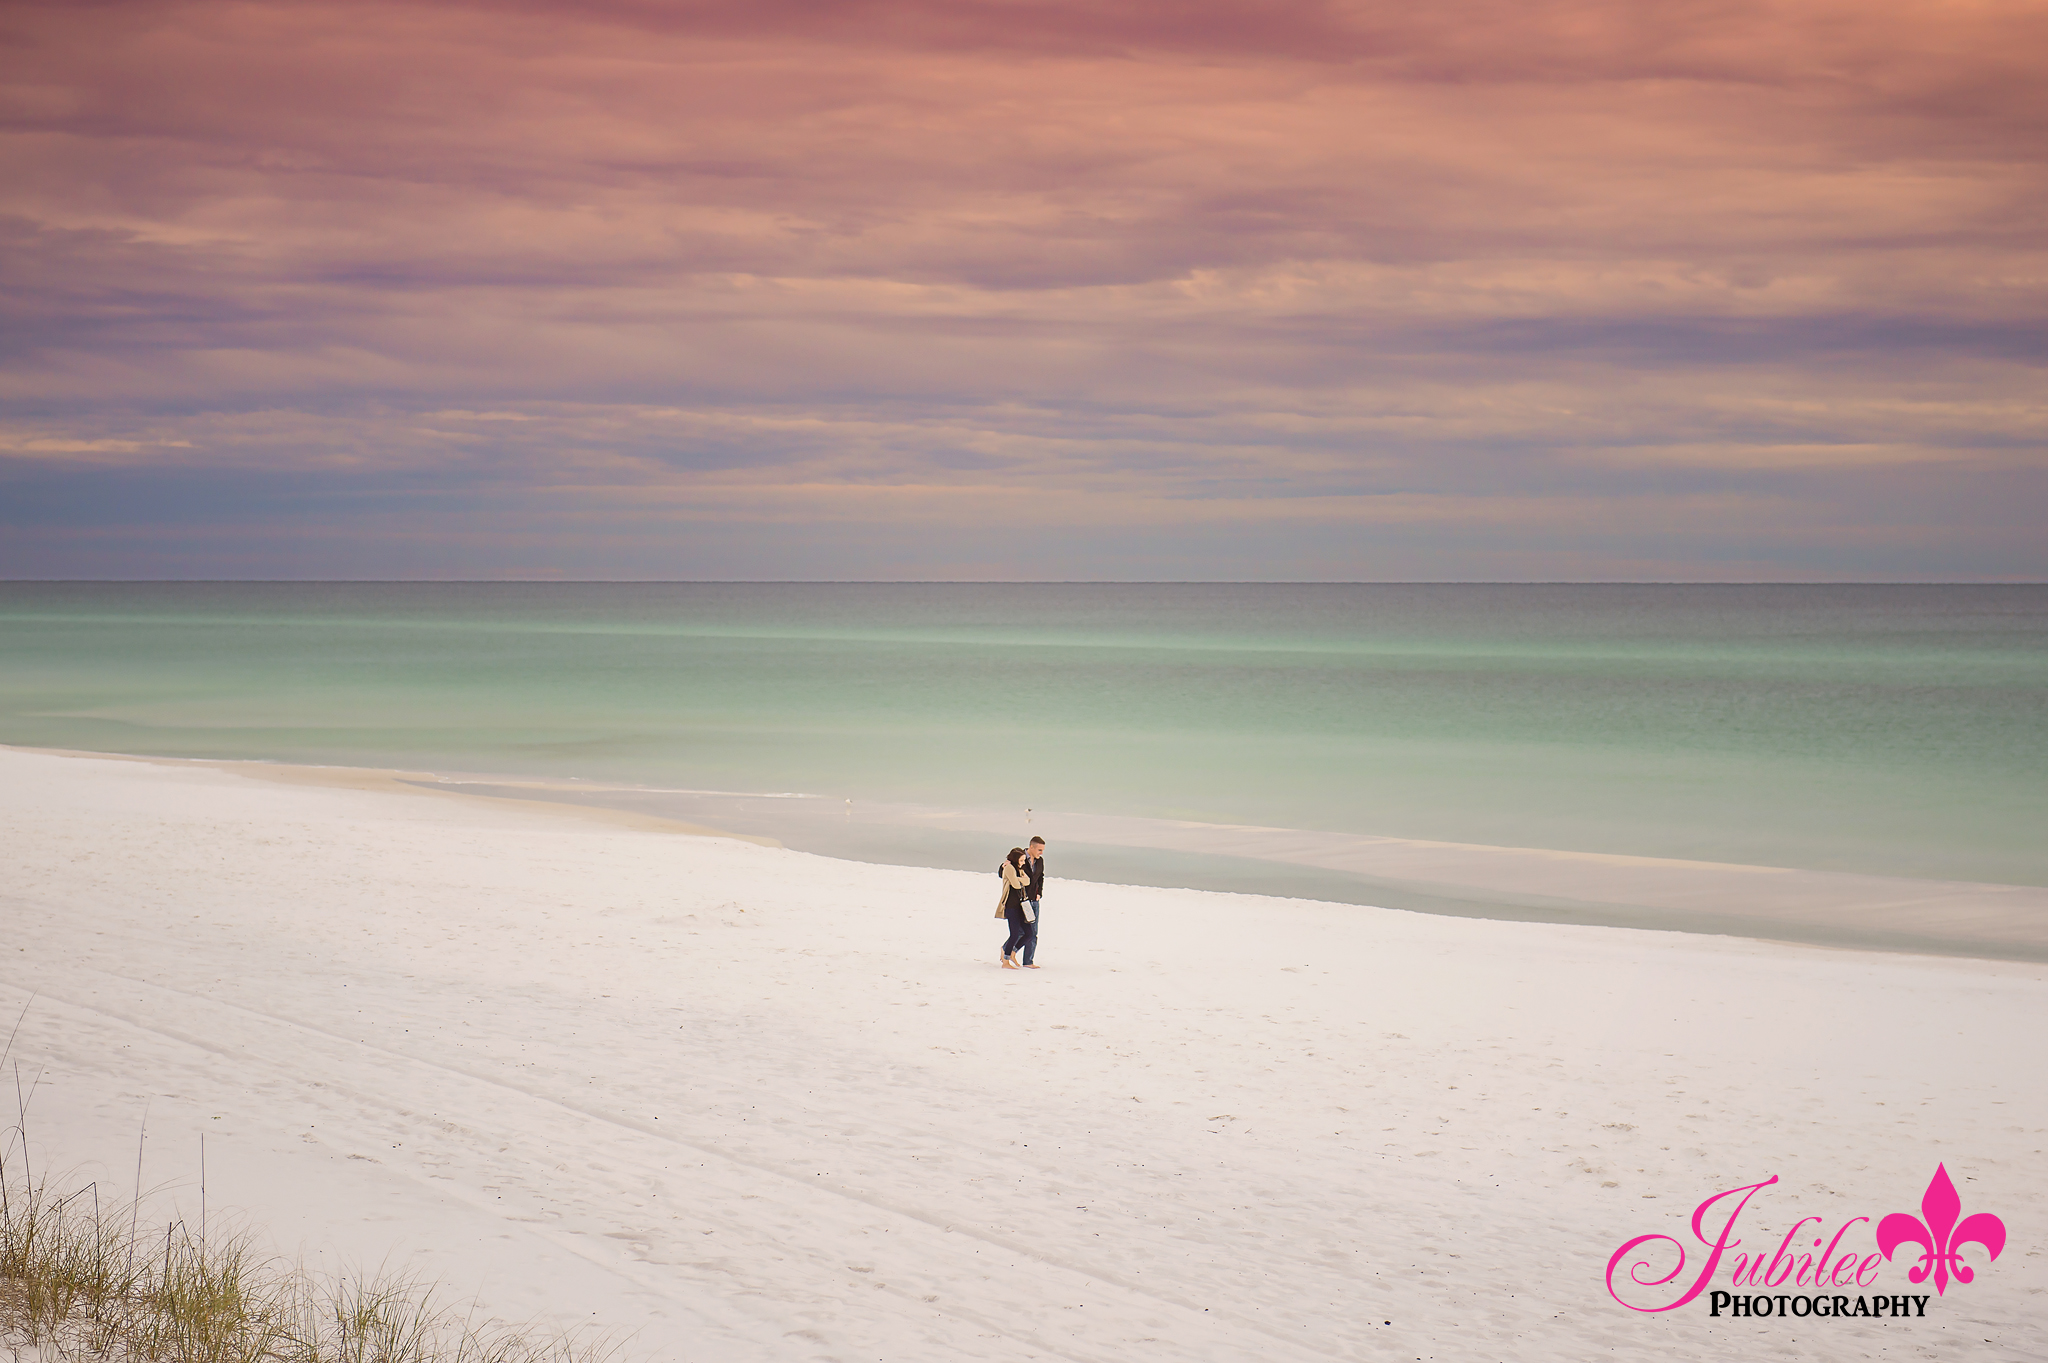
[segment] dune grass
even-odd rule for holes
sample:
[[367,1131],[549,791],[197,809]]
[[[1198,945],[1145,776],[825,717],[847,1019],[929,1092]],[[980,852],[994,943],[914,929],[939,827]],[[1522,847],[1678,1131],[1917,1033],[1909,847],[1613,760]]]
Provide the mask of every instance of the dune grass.
[[402,1276],[322,1276],[252,1253],[247,1235],[235,1234],[200,1242],[183,1223],[138,1229],[132,1206],[101,1207],[92,1184],[60,1197],[45,1183],[0,1163],[0,1349],[46,1360],[171,1363],[597,1363],[615,1354],[610,1344],[479,1321],[442,1305],[435,1285]]
[[435,1284],[392,1274],[323,1276],[256,1252],[247,1232],[194,1234],[185,1222],[145,1223],[140,1196],[105,1206],[96,1183],[61,1193],[29,1166],[25,1101],[19,1121],[0,1145],[0,1357],[42,1363],[430,1363],[604,1363],[618,1352],[611,1342],[482,1321],[444,1305]]

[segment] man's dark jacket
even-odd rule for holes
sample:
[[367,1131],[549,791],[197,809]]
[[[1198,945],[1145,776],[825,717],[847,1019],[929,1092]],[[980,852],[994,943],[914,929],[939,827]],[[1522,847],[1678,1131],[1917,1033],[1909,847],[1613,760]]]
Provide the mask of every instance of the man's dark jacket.
[[1043,856],[1036,858],[1027,857],[1026,866],[1029,876],[1030,886],[1026,897],[1035,900],[1042,898],[1045,875],[1045,865]]

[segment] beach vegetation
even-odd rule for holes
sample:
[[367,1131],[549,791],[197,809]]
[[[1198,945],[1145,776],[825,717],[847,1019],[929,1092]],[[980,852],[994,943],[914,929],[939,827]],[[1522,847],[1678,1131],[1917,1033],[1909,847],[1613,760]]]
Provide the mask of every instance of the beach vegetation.
[[95,1182],[61,1191],[28,1163],[24,1126],[15,1127],[0,1156],[0,1359],[25,1363],[601,1363],[619,1352],[611,1340],[512,1326],[451,1308],[436,1283],[391,1273],[324,1275],[260,1252],[248,1231],[191,1227],[185,1220],[144,1221],[141,1196],[108,1205]]

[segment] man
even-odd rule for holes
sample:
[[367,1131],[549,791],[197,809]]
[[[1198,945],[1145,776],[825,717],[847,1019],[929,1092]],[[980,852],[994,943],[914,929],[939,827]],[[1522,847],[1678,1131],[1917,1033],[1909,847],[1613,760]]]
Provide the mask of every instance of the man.
[[1041,837],[1033,837],[1028,844],[1026,861],[1023,868],[1029,877],[1029,887],[1026,893],[1026,900],[1030,907],[1030,924],[1022,949],[1021,960],[1024,968],[1040,968],[1033,962],[1037,943],[1045,874],[1043,858],[1045,843]]

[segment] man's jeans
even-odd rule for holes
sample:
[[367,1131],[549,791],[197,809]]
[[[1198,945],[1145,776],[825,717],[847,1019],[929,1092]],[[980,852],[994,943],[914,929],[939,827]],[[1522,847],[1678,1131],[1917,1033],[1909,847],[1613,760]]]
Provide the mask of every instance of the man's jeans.
[[1041,901],[1029,899],[1028,903],[1031,913],[1031,922],[1026,925],[1024,941],[1021,950],[1022,965],[1028,966],[1032,964],[1038,938],[1039,924],[1038,919],[1041,912]]

